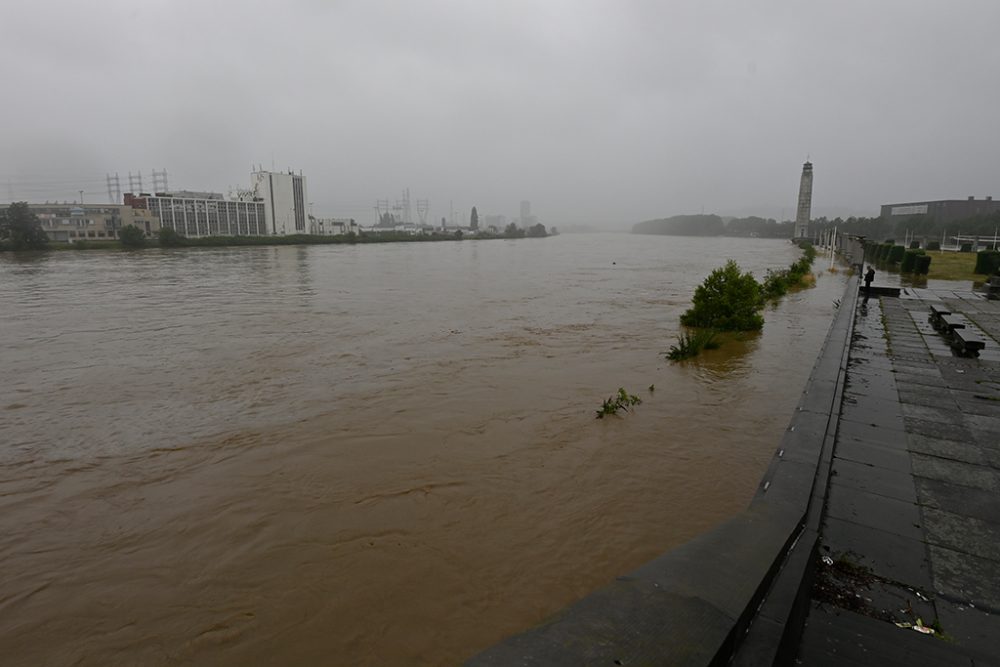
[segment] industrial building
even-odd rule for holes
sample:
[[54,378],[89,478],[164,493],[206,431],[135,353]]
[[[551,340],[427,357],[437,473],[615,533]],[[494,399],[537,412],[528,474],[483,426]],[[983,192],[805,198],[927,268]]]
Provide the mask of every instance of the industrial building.
[[925,216],[939,223],[949,223],[992,214],[1000,211],[1000,202],[993,200],[992,196],[988,196],[984,199],[976,199],[973,195],[964,200],[959,199],[912,202],[882,205],[880,214],[883,219],[890,222],[894,222],[915,216]]
[[308,213],[306,209],[307,198],[306,193],[306,179],[300,174],[296,174],[291,171],[286,173],[258,170],[251,173],[251,189],[256,197],[264,201],[267,233],[273,235],[306,234]]
[[182,236],[193,238],[212,236],[257,236],[303,234],[311,232],[307,229],[306,190],[305,178],[301,174],[272,172],[258,170],[251,173],[251,188],[239,191],[235,197],[225,198],[221,193],[188,191],[179,191],[148,193],[125,193],[124,198],[125,204],[140,210],[147,210],[158,219],[162,227],[172,229]]
[[144,232],[147,237],[156,236],[160,227],[159,219],[149,211],[134,208],[128,205],[70,203],[29,204],[29,210],[38,217],[42,229],[51,241],[70,243],[89,240],[112,240],[118,238],[120,230],[125,226],[134,225]]
[[182,236],[193,238],[208,236],[262,236],[268,234],[265,210],[265,202],[251,199],[243,200],[227,200],[219,193],[178,192],[174,193],[138,194],[125,193],[125,204],[137,209],[150,211],[159,221],[161,227],[172,229]]

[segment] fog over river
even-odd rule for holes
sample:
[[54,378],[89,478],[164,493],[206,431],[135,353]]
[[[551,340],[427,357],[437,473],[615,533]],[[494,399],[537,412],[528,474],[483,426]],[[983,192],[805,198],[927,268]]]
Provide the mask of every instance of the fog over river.
[[[745,507],[794,410],[847,279],[817,258],[818,283],[765,310],[765,331],[678,365],[663,360],[696,285],[729,257],[761,277],[765,269],[787,267],[801,252],[787,241],[605,234],[500,241],[54,253],[38,256],[0,255],[0,654],[5,665],[454,664],[512,632],[519,631],[669,548],[711,527]],[[621,386],[644,401],[623,418],[594,419],[594,410]]]

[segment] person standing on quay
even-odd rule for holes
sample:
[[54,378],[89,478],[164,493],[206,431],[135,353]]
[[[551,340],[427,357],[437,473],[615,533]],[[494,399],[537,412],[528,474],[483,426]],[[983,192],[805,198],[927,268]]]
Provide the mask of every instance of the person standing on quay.
[[865,274],[864,273],[865,290],[865,294],[863,303],[867,303],[869,299],[871,292],[871,284],[874,279],[875,275],[875,271],[871,265],[869,265]]

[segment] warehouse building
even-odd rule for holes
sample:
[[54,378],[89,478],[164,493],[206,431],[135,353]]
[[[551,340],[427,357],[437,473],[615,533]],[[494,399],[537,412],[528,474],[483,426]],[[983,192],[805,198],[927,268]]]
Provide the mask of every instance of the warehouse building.
[[1000,212],[1000,203],[989,196],[984,199],[976,199],[972,195],[964,200],[942,200],[888,204],[881,206],[881,217],[887,221],[894,222],[913,216],[925,216],[939,223],[949,223],[976,217],[984,216]]

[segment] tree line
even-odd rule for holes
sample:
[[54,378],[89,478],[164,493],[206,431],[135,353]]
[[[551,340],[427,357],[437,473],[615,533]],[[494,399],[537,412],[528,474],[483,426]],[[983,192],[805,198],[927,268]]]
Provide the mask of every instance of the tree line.
[[[946,223],[940,222],[928,215],[905,216],[898,219],[887,219],[880,217],[821,217],[812,219],[810,223],[810,233],[814,238],[827,231],[836,228],[839,232],[878,240],[902,238],[907,235],[919,238],[940,239],[942,235],[950,236],[954,235],[992,237],[1000,227],[1000,211],[989,215],[977,216]],[[794,221],[779,222],[772,218],[764,218],[753,216],[726,220],[715,214],[681,215],[641,222],[633,226],[632,233],[698,236],[720,236],[778,238],[792,238],[794,231]]]

